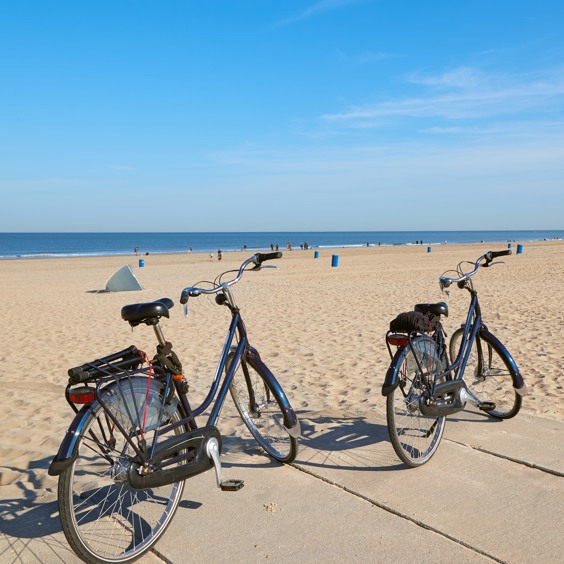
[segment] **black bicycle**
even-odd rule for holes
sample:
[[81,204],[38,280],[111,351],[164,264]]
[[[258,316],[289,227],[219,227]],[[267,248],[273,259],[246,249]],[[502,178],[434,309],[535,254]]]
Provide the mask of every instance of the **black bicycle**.
[[[477,293],[471,279],[479,268],[492,266],[497,257],[511,254],[511,250],[488,252],[473,263],[465,261],[458,264],[455,277],[443,275],[439,278],[441,290],[446,291],[453,283],[470,293],[470,303],[465,323],[452,334],[448,351],[440,316],[449,316],[447,303],[417,304],[413,311],[401,314],[392,321],[386,336],[386,343],[392,360],[381,392],[386,396],[387,425],[390,439],[396,453],[405,464],[411,467],[421,466],[433,456],[439,445],[444,431],[445,417],[461,411],[468,402],[494,418],[505,419],[513,417],[519,412],[526,389],[523,379],[513,358],[503,344],[491,333],[483,322]],[[465,263],[474,266],[470,272],[464,272]],[[393,346],[397,347],[395,354],[391,351]]]
[[[244,422],[261,447],[276,461],[291,463],[297,454],[300,424],[280,384],[248,341],[247,333],[231,288],[247,270],[260,270],[263,262],[281,257],[282,253],[259,253],[243,262],[238,270],[225,272],[213,282],[183,289],[180,301],[187,308],[188,299],[205,294],[215,294],[216,303],[231,310],[231,322],[215,375],[206,399],[199,407],[191,408],[188,399],[188,383],[171,343],[165,340],[159,319],[168,316],[174,302],[166,297],[154,302],[128,305],[122,308],[121,317],[132,326],[143,324],[153,327],[158,342],[156,355],[152,359],[134,346],[69,370],[69,381],[64,395],[76,414],[49,469],[49,475],[59,475],[58,495],[60,517],[65,536],[76,554],[85,561],[97,563],[129,563],[147,552],[158,540],[171,522],[182,496],[185,480],[214,467],[218,486],[223,490],[238,490],[244,485],[241,480],[224,480],[220,469],[221,435],[216,426],[222,406],[229,391]],[[211,406],[205,426],[199,427],[195,419]],[[221,281],[230,272],[237,273],[233,280]]]

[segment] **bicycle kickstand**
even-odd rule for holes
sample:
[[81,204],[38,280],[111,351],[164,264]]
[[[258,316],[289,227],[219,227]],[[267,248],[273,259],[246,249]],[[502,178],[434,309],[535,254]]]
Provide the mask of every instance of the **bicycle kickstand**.
[[232,479],[223,481],[222,476],[221,465],[219,453],[219,446],[216,438],[211,438],[206,445],[206,452],[213,462],[218,487],[223,491],[236,491],[241,489],[244,485],[244,481],[242,480]]

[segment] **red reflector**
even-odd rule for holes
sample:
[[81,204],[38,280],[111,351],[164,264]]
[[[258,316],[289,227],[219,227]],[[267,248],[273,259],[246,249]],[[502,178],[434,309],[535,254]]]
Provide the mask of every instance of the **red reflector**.
[[93,402],[96,398],[95,391],[91,388],[85,387],[83,388],[77,388],[70,391],[69,394],[70,401],[76,404],[88,404]]
[[405,335],[392,334],[387,337],[388,342],[392,345],[395,346],[403,346],[407,344],[408,342],[408,337]]

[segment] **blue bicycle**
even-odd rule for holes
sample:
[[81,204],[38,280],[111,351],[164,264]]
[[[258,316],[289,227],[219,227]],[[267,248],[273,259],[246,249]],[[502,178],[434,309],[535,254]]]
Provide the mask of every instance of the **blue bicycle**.
[[[76,554],[86,562],[101,563],[126,563],[138,559],[156,543],[172,520],[182,496],[185,480],[214,467],[218,486],[223,490],[238,490],[244,485],[240,480],[224,480],[220,471],[221,435],[216,426],[222,406],[229,391],[243,420],[258,443],[273,459],[286,463],[293,461],[297,453],[300,424],[281,386],[248,341],[247,333],[231,288],[247,270],[260,270],[263,262],[281,257],[282,253],[259,253],[243,262],[238,270],[225,272],[212,282],[183,289],[180,301],[187,308],[188,300],[204,294],[214,294],[216,303],[231,310],[231,322],[212,384],[205,400],[199,407],[192,408],[188,400],[188,383],[179,360],[163,333],[160,323],[161,317],[168,317],[174,302],[166,297],[154,302],[128,305],[122,308],[121,317],[132,326],[143,324],[153,327],[158,341],[157,352],[152,360],[134,346],[69,370],[66,398],[76,415],[49,469],[50,474],[59,476],[58,494],[60,518],[65,536]],[[195,419],[211,407],[205,426],[199,427]],[[234,279],[222,281],[227,272],[236,272]]]
[[[409,467],[423,466],[435,453],[443,435],[446,417],[462,410],[469,403],[496,419],[509,419],[519,412],[526,389],[523,379],[513,358],[505,347],[488,329],[483,321],[477,293],[471,280],[479,268],[493,266],[496,258],[511,254],[511,249],[497,252],[488,252],[473,263],[464,261],[457,265],[456,276],[447,276],[448,271],[439,278],[441,290],[445,291],[454,284],[470,293],[470,303],[465,323],[453,333],[447,350],[445,334],[441,322],[441,316],[448,317],[447,303],[417,304],[413,311],[401,314],[392,321],[386,336],[386,343],[392,360],[387,372],[382,392],[386,399],[387,425],[391,442],[397,455]],[[464,272],[464,264],[474,265],[471,271]],[[398,350],[393,354],[391,346],[396,346]]]

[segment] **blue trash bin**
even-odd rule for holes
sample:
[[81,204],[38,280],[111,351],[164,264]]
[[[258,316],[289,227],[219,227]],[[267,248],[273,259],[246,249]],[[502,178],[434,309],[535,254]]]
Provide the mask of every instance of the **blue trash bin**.
[[432,252],[432,247],[430,246],[428,246],[427,251],[428,253]]
[[523,248],[524,247],[520,244],[518,244],[517,247],[517,254],[522,254]]
[[334,267],[338,267],[339,256],[337,255],[332,255],[332,261],[331,266]]
[[319,253],[320,252],[316,251],[314,253],[314,257],[316,260],[319,256]]
[[139,259],[139,266],[140,268],[144,267],[144,261],[143,259]]

